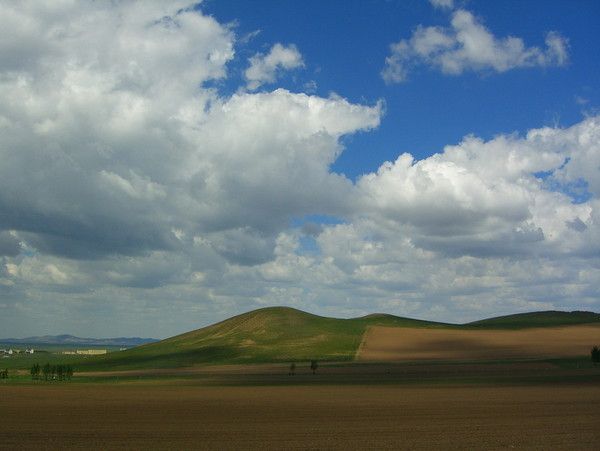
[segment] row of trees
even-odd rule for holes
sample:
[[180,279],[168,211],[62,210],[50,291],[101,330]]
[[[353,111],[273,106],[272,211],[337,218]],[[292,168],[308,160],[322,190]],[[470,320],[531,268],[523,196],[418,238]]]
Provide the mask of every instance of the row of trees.
[[61,365],[63,364],[53,365],[47,363],[42,367],[36,363],[31,367],[30,372],[33,380],[39,380],[41,375],[44,380],[70,380],[73,375],[73,368],[69,365]]
[[[310,367],[314,375],[315,373],[316,375],[316,371],[318,368],[318,362],[315,360],[311,360],[311,362]],[[290,366],[289,373],[287,374],[291,375],[295,375],[296,369],[296,365],[293,361]]]

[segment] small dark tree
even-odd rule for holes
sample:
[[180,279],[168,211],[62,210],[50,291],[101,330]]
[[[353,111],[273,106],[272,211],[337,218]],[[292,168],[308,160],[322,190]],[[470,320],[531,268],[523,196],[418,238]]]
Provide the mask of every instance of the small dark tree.
[[296,367],[295,363],[291,363],[289,371],[289,375],[295,375],[295,371]]
[[600,363],[600,349],[598,346],[594,346],[591,351],[591,359],[593,363]]
[[318,362],[315,360],[311,360],[311,364],[310,367],[313,373],[313,375],[316,374],[316,371],[318,367]]
[[56,366],[56,376],[59,381],[65,380],[64,379],[64,366],[61,364],[60,364]]
[[73,375],[73,368],[70,366],[72,365],[67,365],[65,369],[65,375],[67,379],[67,380],[71,380],[71,379]]
[[30,373],[32,377],[33,380],[37,380],[39,378],[40,370],[40,365],[36,363],[36,364],[33,365],[30,371]]
[[0,379],[7,379],[8,377],[8,369],[5,369],[0,371]]
[[48,363],[47,363],[43,366],[42,371],[43,375],[45,380],[47,381],[50,376],[51,372],[51,365]]

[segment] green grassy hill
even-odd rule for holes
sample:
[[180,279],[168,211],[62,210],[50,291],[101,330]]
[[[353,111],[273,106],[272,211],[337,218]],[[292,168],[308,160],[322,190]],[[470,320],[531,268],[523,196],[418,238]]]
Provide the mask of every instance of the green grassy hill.
[[322,317],[286,307],[272,307],[253,311],[234,317],[213,325],[154,343],[89,359],[78,369],[119,369],[177,367],[206,363],[240,363],[305,361],[312,359],[345,361],[353,359],[366,328],[371,325],[386,325],[400,327],[453,327],[446,324],[396,317],[392,315],[376,314],[354,319],[341,319]]
[[592,312],[580,311],[567,312],[561,311],[543,311],[537,312],[523,313],[497,317],[473,322],[463,325],[469,328],[504,329],[517,329],[535,327],[551,327],[592,323],[600,323],[600,314]]
[[504,316],[461,325],[431,322],[405,318],[384,314],[374,314],[352,319],[341,319],[322,317],[286,307],[273,307],[252,311],[203,328],[157,342],[122,351],[84,359],[77,366],[78,371],[184,367],[200,364],[219,364],[304,361],[312,359],[334,361],[348,361],[353,359],[367,328],[374,325],[407,327],[477,329],[509,329],[595,323],[600,321],[600,314],[588,312],[538,312]]

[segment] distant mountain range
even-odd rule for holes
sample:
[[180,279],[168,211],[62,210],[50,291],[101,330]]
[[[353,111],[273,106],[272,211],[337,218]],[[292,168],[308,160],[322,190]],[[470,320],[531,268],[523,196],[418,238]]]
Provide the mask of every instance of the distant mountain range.
[[49,345],[69,345],[92,346],[110,346],[133,347],[149,343],[157,342],[159,340],[151,338],[129,337],[107,338],[84,338],[64,334],[53,336],[49,335],[23,338],[19,339],[11,338],[0,339],[0,343],[8,344]]

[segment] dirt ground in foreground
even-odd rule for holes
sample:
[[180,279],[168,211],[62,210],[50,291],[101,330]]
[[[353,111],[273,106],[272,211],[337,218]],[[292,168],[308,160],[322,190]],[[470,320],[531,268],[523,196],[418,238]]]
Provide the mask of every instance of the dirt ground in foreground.
[[366,333],[357,354],[357,361],[391,361],[433,359],[485,359],[567,357],[588,355],[593,345],[600,344],[600,325],[578,325],[572,326],[515,330],[456,330],[413,328],[400,328],[377,326],[371,327]]
[[352,386],[234,387],[87,385],[40,385],[0,387],[0,448],[7,449],[288,449],[489,449],[511,448],[532,449],[596,449],[600,439],[600,387],[596,385],[552,385],[521,387],[460,386],[456,387]]

